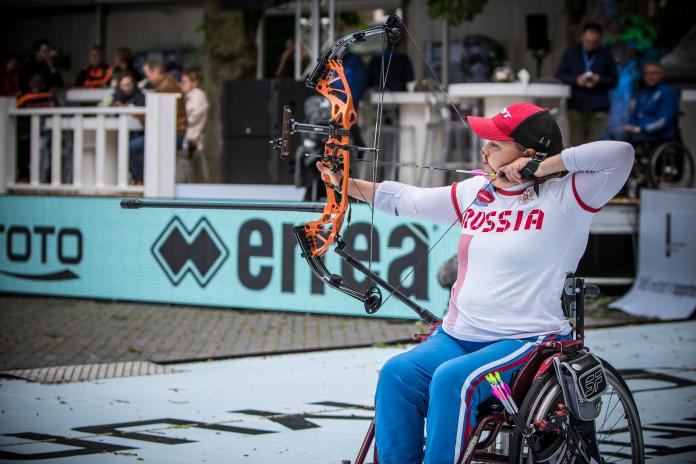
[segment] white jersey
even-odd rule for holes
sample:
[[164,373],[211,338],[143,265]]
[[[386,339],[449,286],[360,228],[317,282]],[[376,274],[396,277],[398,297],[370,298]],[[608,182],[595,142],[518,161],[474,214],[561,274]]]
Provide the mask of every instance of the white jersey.
[[458,275],[452,290],[448,312],[443,322],[444,331],[458,339],[474,341],[489,341],[506,338],[523,338],[551,334],[567,334],[571,329],[562,312],[560,297],[566,274],[575,271],[587,244],[592,217],[624,184],[633,162],[633,150],[630,145],[619,142],[596,142],[565,150],[561,155],[570,174],[541,183],[538,197],[531,184],[527,183],[503,190],[494,187],[483,177],[472,178],[448,187],[423,189],[394,182],[382,182],[375,198],[375,206],[382,211],[430,220],[448,225],[458,220],[461,230],[458,248]]

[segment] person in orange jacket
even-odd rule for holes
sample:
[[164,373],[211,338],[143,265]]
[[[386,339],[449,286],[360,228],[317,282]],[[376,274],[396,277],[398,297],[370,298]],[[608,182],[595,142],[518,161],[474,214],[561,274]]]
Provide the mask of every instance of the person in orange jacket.
[[103,47],[96,45],[89,50],[89,65],[81,69],[76,79],[75,84],[76,87],[94,88],[106,87],[110,86],[112,74],[112,67],[104,63],[103,58]]
[[46,107],[55,106],[55,96],[51,89],[46,87],[42,74],[37,72],[31,75],[28,82],[28,91],[21,93],[16,100],[16,108],[25,108]]
[[[56,106],[55,96],[53,92],[44,81],[42,73],[36,71],[29,78],[27,83],[28,87],[26,91],[16,97],[16,108],[35,108]],[[30,117],[17,118],[17,127],[18,143],[16,180],[21,183],[25,182],[29,182],[30,172]],[[39,141],[42,150],[45,148],[49,139],[50,135],[42,132]],[[51,160],[47,160],[42,166],[46,168]]]

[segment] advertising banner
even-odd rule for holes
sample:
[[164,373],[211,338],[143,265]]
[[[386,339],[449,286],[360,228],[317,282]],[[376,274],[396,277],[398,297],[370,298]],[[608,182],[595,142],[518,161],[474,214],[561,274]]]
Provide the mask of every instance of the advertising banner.
[[643,189],[641,193],[641,200],[638,271],[634,285],[626,295],[609,306],[631,314],[654,317],[666,320],[690,318],[696,308],[696,189],[657,190]]
[[[266,310],[279,310],[351,315],[365,315],[363,305],[315,279],[301,255],[291,228],[317,217],[316,213],[216,210],[156,209],[122,210],[117,198],[4,195],[0,200],[0,291],[35,294]],[[449,290],[438,283],[437,274],[444,262],[455,255],[459,228],[454,226],[429,255],[428,251],[449,227],[378,214],[375,219],[372,268],[392,284],[402,283],[400,289],[437,315],[441,315],[447,304]],[[354,256],[367,264],[370,235],[370,209],[365,205],[353,205],[349,227],[344,227],[343,236]],[[326,256],[326,266],[350,285],[359,285],[365,278],[347,266],[330,250]],[[375,316],[406,318],[417,318],[416,314],[383,290],[386,303]]]

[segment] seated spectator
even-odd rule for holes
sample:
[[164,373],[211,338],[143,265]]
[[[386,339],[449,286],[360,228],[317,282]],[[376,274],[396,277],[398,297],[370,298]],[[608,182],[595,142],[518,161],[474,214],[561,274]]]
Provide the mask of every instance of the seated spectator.
[[96,45],[89,50],[89,65],[81,69],[76,79],[75,83],[75,87],[97,88],[109,86],[111,82],[112,70],[111,66],[104,63],[103,58],[103,47]]
[[43,83],[47,89],[63,87],[63,81],[61,76],[54,64],[53,58],[55,53],[46,39],[37,39],[33,45],[33,55],[22,67],[20,71],[20,90],[24,93],[30,92],[30,79],[36,74],[41,74]]
[[22,92],[16,99],[16,107],[21,108],[48,107],[55,105],[55,100],[53,92],[44,82],[42,73],[37,72],[31,75],[27,83],[28,87],[26,92]]
[[[27,84],[27,91],[20,94],[16,100],[16,107],[21,108],[38,108],[55,106],[55,100],[53,92],[44,82],[42,73],[36,72],[29,77]],[[30,151],[31,143],[30,118],[17,118],[18,149],[17,158],[17,182],[29,182],[30,172]],[[50,174],[50,149],[51,131],[40,130],[39,148],[40,154],[40,180],[46,183]],[[41,128],[45,120],[44,116],[40,125]]]
[[629,124],[623,126],[623,130],[628,134],[628,140],[633,143],[647,142],[652,144],[676,139],[679,107],[679,97],[676,91],[664,81],[664,75],[662,67],[659,62],[651,62],[644,65],[643,70],[643,77],[645,88],[637,95],[635,107],[629,119]]
[[16,53],[11,51],[3,53],[2,57],[2,66],[0,69],[0,96],[16,96],[20,94],[19,79],[19,63]]
[[192,70],[185,70],[182,75],[181,82],[181,89],[185,96],[185,105],[187,121],[186,139],[187,153],[187,162],[179,163],[181,167],[177,171],[180,182],[188,182],[206,180],[208,176],[207,169],[203,153],[203,132],[206,122],[209,104],[206,95],[201,88],[201,77],[198,71]]
[[112,77],[111,87],[117,87],[120,77],[124,73],[128,73],[132,74],[136,83],[140,81],[142,77],[135,69],[133,65],[134,57],[131,49],[123,47],[117,48],[112,61]]
[[135,79],[132,73],[127,72],[121,74],[118,81],[118,85],[113,94],[112,99],[111,106],[145,106],[145,97],[141,90],[137,87]]
[[165,72],[171,76],[175,81],[180,82],[183,71],[177,60],[177,56],[169,53],[164,62],[164,66]]
[[[164,93],[176,93],[179,97],[177,101],[176,126],[177,139],[176,137],[176,146],[181,148],[187,126],[185,107],[179,86],[172,76],[165,72],[163,64],[161,60],[155,58],[150,60],[142,67],[147,80],[153,86],[155,92]],[[144,135],[131,138],[129,145],[130,151],[130,168],[133,182],[137,185],[142,185],[144,177],[144,144],[145,140]]]

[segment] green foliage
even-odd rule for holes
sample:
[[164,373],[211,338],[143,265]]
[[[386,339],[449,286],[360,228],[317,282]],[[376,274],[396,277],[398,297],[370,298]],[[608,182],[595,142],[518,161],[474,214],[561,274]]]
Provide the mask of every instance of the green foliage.
[[433,19],[442,18],[446,20],[449,25],[455,27],[461,24],[463,20],[470,21],[478,14],[481,13],[488,0],[428,0],[428,15]]
[[628,14],[623,14],[619,16],[620,32],[616,38],[607,40],[608,45],[612,45],[617,42],[626,44],[630,47],[639,51],[643,51],[652,47],[657,36],[656,28],[646,19],[638,15]]

